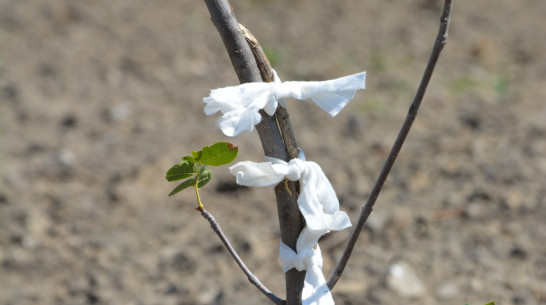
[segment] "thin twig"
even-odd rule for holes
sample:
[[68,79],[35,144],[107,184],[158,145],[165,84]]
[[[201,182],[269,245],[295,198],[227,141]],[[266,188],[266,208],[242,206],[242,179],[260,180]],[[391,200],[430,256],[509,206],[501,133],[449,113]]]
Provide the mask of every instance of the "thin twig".
[[440,28],[433,47],[431,55],[420,84],[413,101],[409,108],[409,111],[390,152],[377,179],[369,197],[366,203],[363,207],[357,223],[352,233],[344,251],[338,263],[332,272],[328,280],[328,287],[332,290],[340,277],[350,257],[363,226],[370,214],[389,173],[397,157],[415,119],[422,100],[440,54],[447,41],[449,27],[451,14],[451,0],[445,0],[443,11],[440,22]]
[[235,250],[223,232],[219,224],[212,215],[207,210],[198,208],[197,210],[200,211],[202,216],[207,220],[208,220],[213,230],[218,236],[228,251],[245,274],[250,282],[254,285],[265,295],[273,302],[278,305],[286,305],[285,301],[281,299],[271,292],[268,288],[263,285],[260,281],[248,268],[244,263]]

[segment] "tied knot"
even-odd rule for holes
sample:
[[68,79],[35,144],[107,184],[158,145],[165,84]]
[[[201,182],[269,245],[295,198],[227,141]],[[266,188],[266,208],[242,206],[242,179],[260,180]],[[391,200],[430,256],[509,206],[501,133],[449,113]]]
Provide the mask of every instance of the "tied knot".
[[307,270],[312,268],[320,263],[321,263],[320,257],[315,255],[315,250],[311,249],[306,249],[301,252],[303,253],[298,253],[298,254],[294,263],[294,267],[299,271]]
[[289,87],[282,83],[275,72],[274,74],[275,78],[275,82],[266,83],[270,86],[269,95],[268,97],[269,99],[268,105],[273,103],[276,105],[278,101],[282,105],[280,106],[286,107],[284,99],[291,96],[291,92],[292,88]]
[[311,270],[317,266],[320,270],[322,267],[322,263],[323,263],[319,246],[316,243],[315,247],[309,248],[298,249],[297,253],[285,244],[281,242],[280,251],[280,258],[282,267],[284,272],[294,268],[299,271]]
[[285,178],[291,180],[300,182],[300,191],[297,202],[299,210],[305,219],[305,225],[296,242],[296,252],[281,241],[280,250],[280,259],[284,273],[293,268],[301,271],[306,270],[304,287],[302,291],[302,305],[330,305],[334,304],[332,297],[322,272],[322,257],[318,242],[321,236],[333,230],[340,230],[351,226],[350,221],[346,213],[339,210],[339,202],[333,188],[318,164],[310,161],[304,161],[304,154],[300,149],[300,156],[287,162],[276,158],[266,157],[267,162],[257,163],[248,161],[240,162],[230,167],[230,172],[237,177],[237,184],[251,186],[265,186],[274,185],[280,182]]
[[326,280],[322,272],[322,266],[323,264],[320,247],[316,243],[314,246],[310,247],[302,245],[298,239],[297,253],[285,244],[281,242],[280,247],[280,260],[284,273],[293,268],[302,271],[306,270],[304,286],[302,292],[302,305],[333,305],[334,303],[330,290],[328,288]]
[[[249,161],[240,162],[230,167],[230,172],[235,175],[237,184],[248,186],[268,186],[280,183],[284,178],[294,181],[300,181],[300,192],[298,198],[298,207],[306,221],[306,227],[317,241],[319,237],[324,234],[332,230],[340,230],[350,226],[350,221],[346,213],[339,210],[339,202],[332,186],[319,165],[314,162],[308,161],[304,161],[298,158],[286,162],[276,158],[266,157],[267,162],[257,163]],[[316,242],[309,242],[313,246]]]
[[[289,180],[292,181],[297,181],[301,179],[302,175],[306,169],[306,165],[304,161],[300,159],[296,158],[291,160],[286,164],[286,168],[284,170],[284,177]],[[277,162],[275,161],[279,159],[271,159],[268,157],[266,157],[266,162],[269,158],[271,162]],[[276,163],[279,164],[281,163]]]
[[211,115],[217,112],[221,112],[222,116],[219,121],[219,127],[226,136],[236,136],[245,130],[250,131],[262,120],[259,110],[263,109],[271,117],[280,103],[285,108],[285,98],[292,98],[300,100],[311,99],[317,105],[332,116],[337,115],[353,98],[357,90],[365,89],[365,83],[366,73],[364,72],[339,78],[334,80],[305,82],[297,81],[281,82],[275,71],[275,82],[268,83],[258,82],[244,84],[211,90],[210,95],[202,100],[206,105],[204,110],[207,115]]

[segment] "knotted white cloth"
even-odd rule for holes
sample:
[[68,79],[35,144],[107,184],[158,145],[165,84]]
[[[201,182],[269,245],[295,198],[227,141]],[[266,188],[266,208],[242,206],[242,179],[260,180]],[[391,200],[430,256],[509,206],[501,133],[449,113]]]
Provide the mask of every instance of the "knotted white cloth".
[[302,292],[302,305],[328,305],[335,304],[325,279],[322,273],[322,268],[323,262],[319,246],[316,243],[316,249],[310,248],[298,249],[298,254],[285,244],[281,242],[280,249],[280,255],[283,271],[286,272],[295,267],[298,271],[302,271],[306,270],[306,275],[304,285]]
[[332,116],[337,115],[355,96],[356,90],[365,89],[366,72],[356,74],[326,81],[293,81],[281,82],[274,70],[275,82],[270,83],[260,82],[249,83],[211,90],[210,95],[202,100],[206,105],[204,110],[207,115],[211,115],[219,111],[223,114],[219,121],[219,127],[226,136],[235,136],[246,130],[251,131],[261,120],[260,110],[263,109],[268,115],[272,116],[280,103],[285,108],[284,98],[293,98],[301,100],[310,99],[321,108]]
[[266,162],[258,163],[247,161],[240,162],[230,167],[230,172],[235,175],[237,184],[248,186],[268,186],[277,184],[285,178],[292,181],[300,181],[300,193],[298,199],[298,205],[300,210],[306,221],[308,229],[312,231],[319,231],[322,235],[328,233],[332,229],[339,230],[350,226],[350,222],[346,213],[339,210],[339,202],[333,188],[321,168],[317,163],[296,158],[286,162],[276,158],[266,157]]
[[292,181],[300,181],[300,193],[298,199],[298,206],[306,221],[306,225],[297,240],[296,252],[281,242],[280,253],[281,263],[285,272],[293,268],[300,271],[307,270],[302,295],[304,305],[319,305],[334,304],[332,297],[322,273],[322,259],[318,241],[321,236],[333,230],[342,230],[352,225],[346,213],[339,210],[339,202],[333,188],[318,164],[300,159],[293,159],[288,162],[275,158],[266,157],[267,162],[257,163],[248,161],[240,162],[230,167],[230,172],[235,175],[238,184],[248,186],[265,186],[274,185],[280,182],[285,178]]

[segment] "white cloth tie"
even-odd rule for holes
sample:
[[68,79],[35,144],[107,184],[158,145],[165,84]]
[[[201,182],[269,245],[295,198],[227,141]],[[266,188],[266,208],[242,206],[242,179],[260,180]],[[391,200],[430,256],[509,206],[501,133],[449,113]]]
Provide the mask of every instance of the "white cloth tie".
[[349,218],[345,212],[339,210],[339,202],[333,188],[319,165],[314,162],[297,159],[293,159],[288,162],[275,158],[266,157],[267,162],[257,163],[248,161],[240,162],[230,167],[230,172],[235,176],[238,184],[248,186],[265,186],[274,185],[280,182],[285,178],[292,181],[300,181],[300,193],[298,199],[298,207],[305,219],[306,225],[297,240],[296,252],[281,242],[280,251],[280,259],[284,272],[294,268],[300,271],[307,270],[302,295],[303,305],[325,305],[334,304],[332,297],[322,273],[322,259],[318,241],[321,236],[333,230],[340,230],[351,226]]
[[270,83],[260,82],[248,83],[211,90],[210,95],[202,100],[206,105],[204,110],[207,115],[211,115],[219,111],[223,114],[219,121],[219,127],[226,136],[235,136],[246,130],[251,131],[261,120],[260,110],[262,109],[271,117],[275,112],[279,103],[285,108],[284,98],[292,98],[303,100],[310,99],[321,108],[332,116],[336,116],[353,98],[358,90],[365,89],[366,71],[332,80],[322,81],[293,81],[281,82],[274,70],[275,82]]
[[298,254],[288,246],[281,242],[280,249],[280,255],[283,271],[286,272],[294,267],[299,271],[307,270],[306,271],[304,286],[302,292],[302,305],[328,305],[335,304],[325,278],[322,273],[323,262],[319,246],[316,243],[316,249],[311,248],[298,250]]
[[333,188],[321,168],[317,163],[309,161],[304,161],[300,159],[293,159],[288,162],[275,158],[269,157],[265,157],[268,162],[258,163],[247,161],[240,162],[230,167],[230,172],[235,175],[237,184],[248,186],[267,186],[274,185],[280,182],[285,178],[292,181],[300,181],[300,193],[298,199],[298,206],[307,223],[307,227],[312,231],[321,233],[319,237],[327,233],[332,229],[336,230],[340,230],[350,226],[350,221],[346,213],[339,210],[339,202]]

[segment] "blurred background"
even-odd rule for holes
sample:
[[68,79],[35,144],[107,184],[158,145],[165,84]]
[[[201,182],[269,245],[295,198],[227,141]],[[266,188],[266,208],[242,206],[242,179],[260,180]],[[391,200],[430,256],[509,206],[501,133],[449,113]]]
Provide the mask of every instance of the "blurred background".
[[[2,0],[0,6],[0,304],[263,304],[269,301],[251,285],[221,245],[207,223],[195,210],[194,193],[188,190],[170,199],[166,196],[175,185],[165,182],[165,171],[190,151],[221,140],[234,142],[240,149],[238,160],[263,161],[263,152],[256,133],[246,133],[234,139],[225,138],[215,125],[218,116],[205,117],[202,100],[211,89],[239,83],[203,1],[144,1]],[[482,304],[493,299],[499,304],[546,304],[546,35],[546,1],[535,0],[455,1],[448,43],[441,56],[418,117],[343,276],[333,291],[336,304]],[[393,142],[418,85],[436,35],[443,1],[436,0],[396,1],[328,1],[320,0],[230,1],[237,18],[258,38],[282,80],[325,80],[367,70],[367,87],[334,119],[307,101],[287,102],[298,142],[309,159],[320,164],[336,190],[343,210],[355,221]],[[214,180],[201,191],[205,207],[216,217],[252,271],[276,294],[284,298],[284,278],[278,258],[279,232],[273,191],[269,188],[238,188],[226,167],[213,168]],[[321,242],[326,277],[340,255],[350,230],[327,235]],[[393,277],[393,270],[404,270],[405,277]]]

